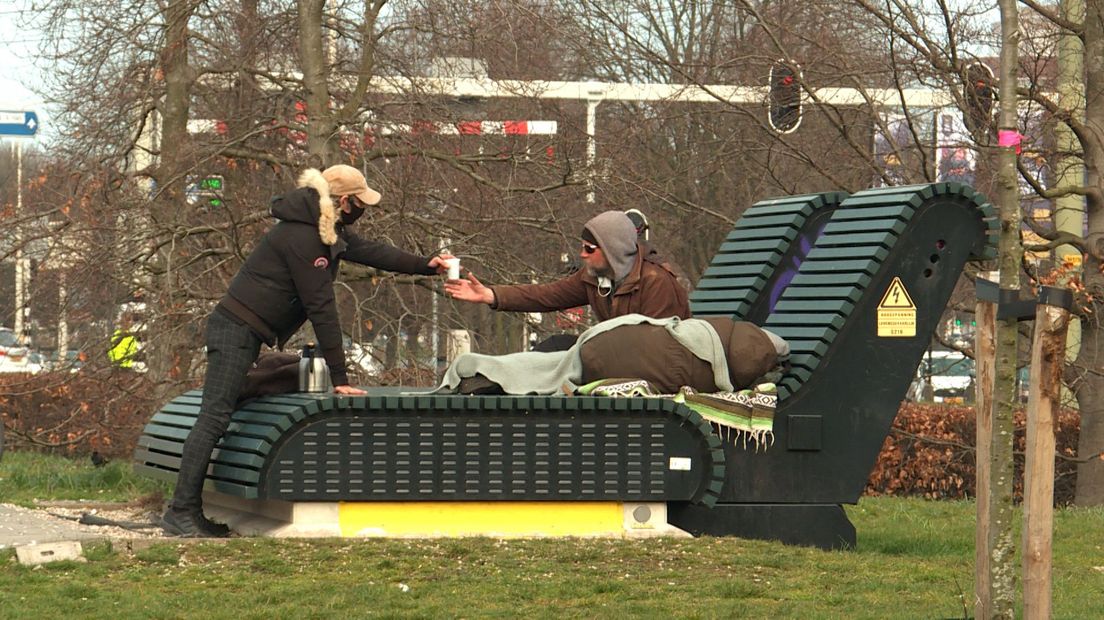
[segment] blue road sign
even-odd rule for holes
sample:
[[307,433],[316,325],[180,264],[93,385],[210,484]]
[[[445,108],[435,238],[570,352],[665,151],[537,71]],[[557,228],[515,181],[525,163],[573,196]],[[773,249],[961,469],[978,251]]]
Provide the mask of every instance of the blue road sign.
[[25,137],[32,137],[36,134],[39,127],[39,121],[36,113],[32,111],[0,111],[0,137],[4,136]]

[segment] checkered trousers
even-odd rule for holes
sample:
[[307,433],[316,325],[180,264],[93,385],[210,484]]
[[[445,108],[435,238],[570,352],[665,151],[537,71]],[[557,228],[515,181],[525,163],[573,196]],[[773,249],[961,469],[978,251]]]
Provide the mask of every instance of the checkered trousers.
[[201,508],[201,493],[212,451],[228,426],[239,395],[244,385],[247,372],[259,354],[261,339],[246,326],[235,321],[218,309],[209,316],[206,334],[207,364],[200,415],[184,443],[177,482],[172,502],[174,508],[181,510],[197,510]]

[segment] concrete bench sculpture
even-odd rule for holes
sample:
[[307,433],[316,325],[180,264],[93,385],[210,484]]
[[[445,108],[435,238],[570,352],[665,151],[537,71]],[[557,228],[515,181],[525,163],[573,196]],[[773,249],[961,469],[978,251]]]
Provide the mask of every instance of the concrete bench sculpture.
[[[240,532],[279,535],[582,535],[680,532],[771,539],[826,548],[853,547],[856,533],[840,505],[857,502],[912,376],[967,261],[995,257],[997,225],[992,207],[966,185],[937,184],[770,199],[756,204],[738,221],[690,298],[695,316],[726,315],[758,322],[790,342],[792,367],[779,384],[772,446],[722,440],[708,421],[685,404],[666,399],[583,396],[472,396],[413,394],[401,388],[372,388],[366,398],[304,393],[265,397],[243,404],[214,455],[205,490],[205,504],[233,509],[220,515]],[[174,481],[181,447],[198,413],[200,391],[175,398],[151,418],[136,450],[137,471]]]

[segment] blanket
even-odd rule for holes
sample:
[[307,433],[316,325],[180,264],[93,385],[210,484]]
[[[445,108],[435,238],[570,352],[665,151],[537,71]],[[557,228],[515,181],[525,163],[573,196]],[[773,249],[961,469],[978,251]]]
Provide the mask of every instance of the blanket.
[[545,352],[524,352],[502,355],[488,355],[469,353],[457,357],[447,370],[442,382],[434,392],[455,392],[462,379],[481,375],[499,385],[508,394],[530,394],[547,395],[574,392],[582,381],[583,372],[580,354],[581,347],[591,338],[621,326],[645,323],[661,326],[693,354],[711,365],[716,385],[723,390],[732,390],[725,348],[713,327],[706,321],[699,319],[680,319],[676,317],[657,319],[638,314],[629,314],[602,322],[582,333],[578,341],[567,351]]
[[751,442],[756,451],[769,448],[774,442],[773,427],[774,415],[777,404],[777,387],[771,383],[760,384],[751,389],[710,393],[700,393],[685,385],[675,394],[661,394],[648,381],[633,379],[603,379],[580,387],[578,393],[587,395],[619,397],[669,398],[684,405],[698,413],[711,424],[719,437],[734,444],[741,442],[744,448]]

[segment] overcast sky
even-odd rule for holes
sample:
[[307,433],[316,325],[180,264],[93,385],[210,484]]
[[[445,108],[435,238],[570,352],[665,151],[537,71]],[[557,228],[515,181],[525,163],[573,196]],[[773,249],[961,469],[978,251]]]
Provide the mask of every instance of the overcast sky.
[[47,114],[40,98],[31,91],[37,79],[37,73],[33,61],[34,46],[37,42],[38,32],[22,32],[17,23],[19,7],[24,3],[20,0],[0,0],[0,110],[31,110],[37,112],[40,122],[46,124]]

